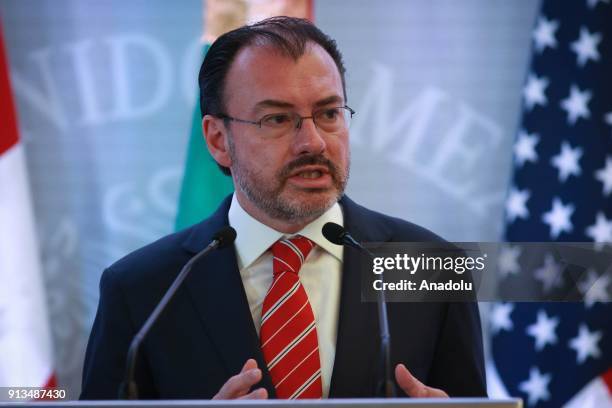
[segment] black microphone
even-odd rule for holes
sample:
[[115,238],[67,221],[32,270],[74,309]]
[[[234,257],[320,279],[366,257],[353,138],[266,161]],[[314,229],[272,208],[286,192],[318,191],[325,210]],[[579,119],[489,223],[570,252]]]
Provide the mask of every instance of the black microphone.
[[322,233],[326,239],[333,243],[337,245],[347,245],[357,249],[361,251],[365,251],[369,256],[373,256],[370,252],[355,240],[353,238],[341,225],[331,222],[327,222],[322,229]]
[[[385,295],[385,291],[379,290],[377,298],[377,303],[379,326],[381,360],[382,378],[377,387],[376,393],[381,396],[393,399],[396,395],[395,388],[391,373],[391,362],[390,357],[391,343]],[[339,224],[328,222],[322,227],[322,233],[325,238],[336,245],[346,245],[354,248],[363,253],[367,254],[370,258],[374,258],[374,255],[351,236],[349,232]],[[383,274],[381,274],[379,279],[383,280]]]
[[191,270],[194,264],[213,250],[222,248],[232,244],[235,240],[237,235],[235,229],[230,226],[226,226],[216,232],[208,246],[191,258],[183,267],[160,301],[135,336],[130,344],[126,359],[126,374],[119,390],[119,399],[128,399],[133,400],[138,399],[138,389],[134,378],[136,361],[139,348],[142,342],[161,314],[165,309]]

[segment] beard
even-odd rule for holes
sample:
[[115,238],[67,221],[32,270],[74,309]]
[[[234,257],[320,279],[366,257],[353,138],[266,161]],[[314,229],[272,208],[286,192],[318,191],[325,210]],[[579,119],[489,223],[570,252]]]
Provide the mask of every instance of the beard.
[[[334,205],[344,193],[348,181],[350,165],[348,161],[345,169],[341,169],[329,159],[321,155],[304,155],[291,162],[279,170],[271,180],[252,170],[238,159],[231,135],[228,140],[230,157],[233,164],[231,171],[241,192],[258,208],[272,218],[293,222],[302,222],[312,220],[318,217]],[[307,189],[296,193],[286,192],[286,186],[287,180],[294,171],[305,165],[316,165],[325,166],[332,179],[332,187],[327,189]]]

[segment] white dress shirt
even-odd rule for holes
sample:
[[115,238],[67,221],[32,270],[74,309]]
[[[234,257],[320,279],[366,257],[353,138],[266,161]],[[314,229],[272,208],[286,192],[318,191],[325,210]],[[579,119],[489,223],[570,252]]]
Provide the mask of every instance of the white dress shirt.
[[237,237],[234,243],[240,273],[255,326],[259,335],[262,307],[265,295],[273,280],[272,254],[269,250],[272,244],[282,237],[291,237],[295,235],[301,235],[308,238],[316,244],[299,272],[300,280],[305,289],[312,307],[316,324],[321,364],[321,376],[324,399],[328,396],[335,355],[342,269],[342,247],[331,243],[321,233],[324,223],[331,222],[343,225],[343,216],[339,204],[335,204],[321,216],[293,235],[284,234],[263,224],[248,214],[240,205],[234,193],[228,215],[229,223],[237,232]]

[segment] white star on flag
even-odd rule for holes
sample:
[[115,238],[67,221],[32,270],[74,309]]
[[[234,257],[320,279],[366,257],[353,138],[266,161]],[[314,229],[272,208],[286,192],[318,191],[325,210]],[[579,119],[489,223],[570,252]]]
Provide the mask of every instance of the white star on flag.
[[603,244],[612,242],[612,220],[608,220],[603,212],[597,212],[595,223],[586,228],[586,235],[592,239],[596,244],[596,249],[601,249]]
[[526,205],[531,193],[527,190],[519,190],[514,187],[512,187],[506,202],[506,216],[509,223],[514,222],[515,218],[527,219],[529,216],[529,211]]
[[556,31],[559,26],[559,22],[555,20],[548,20],[545,16],[540,16],[536,27],[534,31],[532,36],[534,40],[536,50],[541,53],[546,47],[556,48],[557,44],[555,36]]
[[577,364],[581,364],[585,362],[588,357],[590,357],[595,359],[600,357],[601,351],[598,346],[598,343],[602,336],[602,331],[596,331],[590,332],[585,324],[581,324],[579,328],[579,332],[577,336],[571,339],[568,346],[577,352]]
[[518,260],[520,256],[522,251],[520,247],[521,246],[503,245],[500,250],[500,253],[498,259],[498,264],[499,272],[502,277],[509,275],[514,275],[520,273],[520,268]]
[[609,0],[587,0],[587,2],[588,6],[592,9],[595,8],[598,3],[609,3]]
[[612,156],[606,156],[606,162],[605,167],[595,172],[595,178],[603,183],[603,194],[607,196],[612,192]]
[[529,379],[520,383],[519,386],[519,390],[520,390],[528,395],[528,405],[532,406],[538,403],[539,400],[547,401],[550,397],[548,386],[552,378],[552,374],[542,374],[537,367],[532,367],[530,370]]
[[607,113],[604,116],[604,121],[607,125],[612,126],[612,111]]
[[538,156],[535,148],[539,141],[539,135],[535,134],[536,133],[530,134],[524,130],[520,130],[516,141],[513,148],[514,152],[515,162],[519,167],[523,167],[524,163],[528,161],[534,163],[538,161]]
[[571,48],[577,55],[577,63],[581,68],[589,61],[587,60],[599,61],[600,57],[597,47],[602,38],[600,33],[590,33],[585,27],[581,27],[579,39],[572,43],[571,44]]
[[561,287],[563,283],[562,276],[562,269],[560,264],[555,261],[554,257],[550,254],[546,254],[543,266],[539,268],[534,271],[534,277],[538,280],[542,282],[544,291],[546,293],[550,292],[550,290],[557,287]]
[[540,351],[548,344],[552,345],[556,343],[558,339],[555,331],[559,321],[559,317],[548,317],[545,310],[539,310],[537,316],[537,321],[531,325],[527,327],[527,334],[534,337],[535,341],[535,350]]
[[545,94],[545,90],[549,83],[549,80],[545,77],[541,77],[541,78],[534,74],[530,73],[528,77],[527,83],[523,89],[523,94],[525,101],[525,106],[530,110],[536,105],[546,106],[548,100]]
[[593,94],[588,90],[582,91],[575,85],[571,85],[570,90],[570,95],[565,99],[561,101],[561,106],[567,113],[567,118],[568,124],[574,125],[579,118],[589,119],[590,115],[590,111],[587,106]]
[[579,161],[583,153],[582,148],[578,147],[572,149],[568,142],[564,141],[563,140],[560,153],[551,159],[551,164],[558,169],[560,182],[565,182],[570,175],[579,176],[581,172]]
[[557,239],[561,232],[570,232],[574,229],[571,220],[570,220],[575,208],[572,204],[564,205],[558,197],[554,197],[551,210],[543,214],[542,219],[543,222],[549,225],[551,239]]
[[608,274],[598,275],[595,270],[589,269],[587,272],[587,276],[582,281],[578,282],[578,288],[583,296],[587,308],[591,308],[596,302],[610,302],[610,296],[607,288],[611,282],[611,278]]
[[513,324],[510,315],[514,309],[514,304],[510,303],[496,303],[493,307],[491,314],[491,330],[493,334],[497,334],[501,330],[511,331],[513,328]]

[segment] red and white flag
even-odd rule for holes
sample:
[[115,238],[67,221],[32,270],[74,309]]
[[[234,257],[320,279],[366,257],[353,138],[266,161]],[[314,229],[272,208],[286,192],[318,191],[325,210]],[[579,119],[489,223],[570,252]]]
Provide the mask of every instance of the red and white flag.
[[42,274],[25,163],[24,149],[19,137],[16,114],[10,86],[8,64],[0,25],[0,387],[28,386],[33,387],[55,387],[55,379],[53,373],[51,338],[43,286]]

